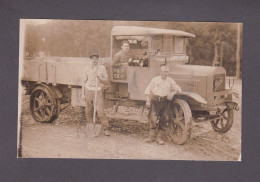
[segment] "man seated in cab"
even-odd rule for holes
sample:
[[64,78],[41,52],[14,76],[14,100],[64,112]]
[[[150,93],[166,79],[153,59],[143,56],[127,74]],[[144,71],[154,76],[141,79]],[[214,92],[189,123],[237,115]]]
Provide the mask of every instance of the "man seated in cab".
[[117,53],[114,55],[113,60],[113,64],[111,65],[116,66],[124,66],[128,65],[128,63],[129,59],[133,57],[130,53],[129,50],[130,52],[130,43],[126,40],[125,40],[121,42],[121,50]]
[[155,141],[161,145],[165,144],[164,143],[162,136],[163,126],[165,126],[165,122],[169,120],[169,105],[175,95],[181,92],[181,87],[178,85],[176,83],[172,78],[168,77],[169,69],[169,67],[165,64],[164,64],[160,66],[160,75],[153,78],[149,84],[145,91],[146,99],[146,106],[151,109],[150,110],[148,115],[148,119],[150,123],[150,131],[149,136],[145,141],[149,143],[153,142]]

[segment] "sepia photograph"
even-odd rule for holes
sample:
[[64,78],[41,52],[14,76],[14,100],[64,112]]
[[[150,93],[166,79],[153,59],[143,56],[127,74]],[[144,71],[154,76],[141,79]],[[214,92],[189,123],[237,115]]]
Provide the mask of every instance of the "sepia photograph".
[[17,158],[61,158],[84,159],[123,159],[146,160],[182,160],[205,161],[241,161],[242,114],[242,44],[243,24],[239,22],[182,22],[158,21],[81,20],[41,19],[20,19],[19,52],[19,74],[17,152]]

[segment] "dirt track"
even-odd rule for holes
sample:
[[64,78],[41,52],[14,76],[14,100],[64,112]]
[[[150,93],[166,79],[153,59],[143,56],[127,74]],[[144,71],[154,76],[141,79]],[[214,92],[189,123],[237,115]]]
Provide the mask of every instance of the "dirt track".
[[241,148],[241,80],[236,80],[236,84],[235,88],[239,94],[240,98],[237,102],[239,102],[240,111],[235,111],[235,116],[233,126],[229,132],[221,135],[213,131],[210,123],[201,123],[199,124],[193,123],[192,135],[190,141],[184,145],[176,145],[172,143],[166,138],[166,145],[160,146],[155,143],[150,144],[143,142],[148,134],[148,124],[131,121],[111,121],[111,137],[100,136],[96,138],[86,138],[84,132],[85,127],[84,118],[84,110],[80,107],[69,107],[62,112],[57,120],[51,124],[43,124],[35,122],[30,114],[29,107],[29,96],[23,96],[21,116],[22,130],[22,157],[27,158],[84,158],[107,159],[151,159],[174,160],[232,160],[236,161],[239,157]]

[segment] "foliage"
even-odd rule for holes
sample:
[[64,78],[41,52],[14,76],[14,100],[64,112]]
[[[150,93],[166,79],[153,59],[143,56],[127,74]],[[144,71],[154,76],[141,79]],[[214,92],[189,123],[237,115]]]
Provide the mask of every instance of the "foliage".
[[143,21],[106,21],[80,20],[76,21],[72,20],[51,20],[44,24],[29,24],[26,26],[25,43],[25,51],[27,52],[26,56],[35,56],[40,51],[48,52],[46,53],[51,56],[72,57],[86,57],[93,53],[99,53],[103,57],[109,56],[110,52],[110,33],[113,26],[118,25],[129,25],[149,27],[174,29],[178,30],[182,30],[196,35],[196,38],[189,38],[187,46],[187,54],[190,56],[191,64],[204,65],[212,65],[215,54],[215,46],[217,46],[218,54],[222,51],[222,59],[223,65],[227,70],[228,75],[235,75],[236,55],[236,39],[237,35],[236,24],[228,23],[216,23],[190,22],[192,23],[184,22],[165,22]]

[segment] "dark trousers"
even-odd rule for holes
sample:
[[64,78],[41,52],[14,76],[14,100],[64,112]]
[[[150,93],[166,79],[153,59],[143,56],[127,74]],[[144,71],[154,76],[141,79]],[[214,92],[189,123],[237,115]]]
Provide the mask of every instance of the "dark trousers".
[[150,124],[150,129],[158,129],[163,130],[167,123],[169,119],[169,101],[165,98],[152,97],[151,102],[151,107],[149,112],[148,117]]

